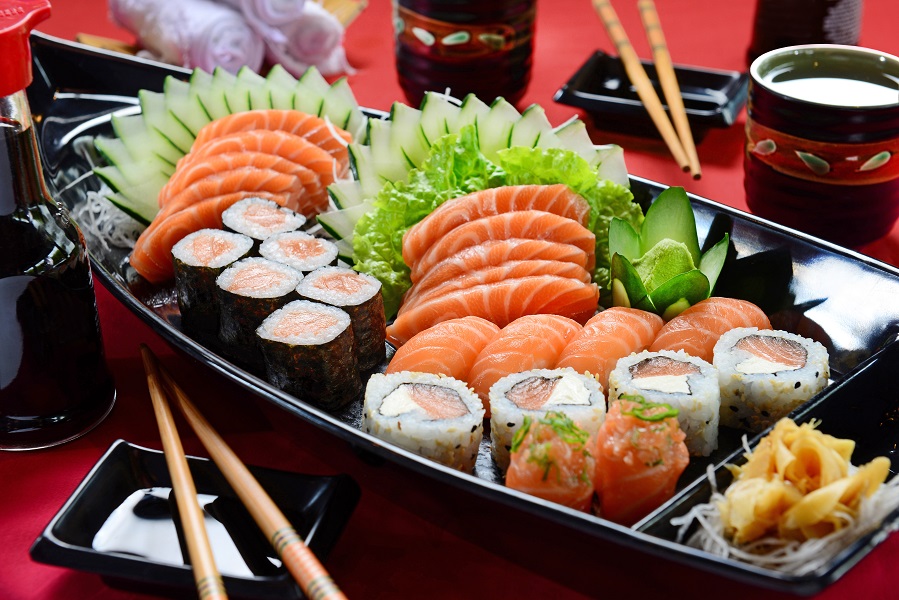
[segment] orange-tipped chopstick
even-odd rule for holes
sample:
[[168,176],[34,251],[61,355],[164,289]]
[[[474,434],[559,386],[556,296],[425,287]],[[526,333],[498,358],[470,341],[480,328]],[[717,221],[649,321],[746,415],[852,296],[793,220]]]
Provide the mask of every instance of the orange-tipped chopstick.
[[690,171],[689,160],[676,132],[664,110],[663,106],[650,81],[617,16],[616,12],[608,0],[592,0],[594,8],[601,20],[610,38],[615,45],[624,66],[629,79],[634,86],[641,100],[675,160],[684,171]]
[[170,395],[179,407],[216,464],[276,551],[279,557],[310,600],[346,600],[345,596],[298,533],[242,462],[206,420],[164,368],[156,360],[149,349],[142,345],[142,350],[154,363]]
[[638,7],[647,37],[652,48],[654,65],[677,133],[688,158],[690,171],[693,178],[698,180],[701,176],[701,170],[698,156],[679,86],[658,15],[653,0],[638,0]]
[[228,599],[223,582],[215,563],[204,522],[203,511],[199,504],[196,490],[177,431],[172,414],[161,385],[155,363],[151,358],[147,347],[142,345],[143,361],[155,414],[161,435],[165,459],[169,470],[178,508],[184,531],[198,595],[201,600]]

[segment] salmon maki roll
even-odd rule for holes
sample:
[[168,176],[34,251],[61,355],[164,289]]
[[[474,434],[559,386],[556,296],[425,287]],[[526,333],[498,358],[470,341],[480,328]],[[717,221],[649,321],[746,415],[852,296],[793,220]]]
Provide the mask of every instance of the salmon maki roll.
[[467,288],[477,285],[496,283],[502,281],[544,275],[550,275],[574,279],[589,285],[592,279],[590,273],[583,268],[573,263],[548,260],[527,260],[523,261],[512,261],[499,265],[471,271],[464,275],[450,280],[429,289],[422,290],[414,285],[407,293],[398,312],[399,315],[420,304],[439,297],[450,292]]
[[599,288],[594,284],[587,284],[577,280],[549,275],[543,275],[474,286],[454,291],[421,304],[399,316],[387,329],[388,339],[396,348],[405,343],[415,334],[442,321],[467,316],[480,316],[502,327],[523,316],[541,314],[553,314],[569,318],[580,323],[586,322],[596,311],[599,300]]
[[666,323],[648,350],[655,352],[663,350],[683,350],[690,355],[712,363],[714,346],[718,340],[725,332],[738,327],[755,327],[759,329],[771,329],[770,321],[763,311],[753,303],[744,300],[721,297],[711,297],[690,307]]
[[563,413],[581,429],[592,435],[597,432],[605,416],[606,399],[594,378],[566,369],[537,369],[506,375],[490,387],[489,395],[491,442],[491,455],[497,467],[504,473],[508,467],[514,437],[523,425],[525,418],[538,419],[548,411]]
[[420,259],[408,264],[411,270],[410,279],[414,283],[423,278],[428,271],[443,260],[466,248],[494,239],[525,238],[546,240],[574,245],[586,253],[588,260],[586,269],[591,272],[595,265],[595,234],[576,221],[547,212],[532,210],[524,210],[483,217],[466,223],[453,229],[433,243]]
[[789,332],[751,328],[736,328],[722,335],[714,349],[714,364],[718,370],[721,395],[721,424],[758,433],[777,422],[826,387],[830,375],[828,351],[818,342]]
[[492,386],[503,377],[510,374],[539,369],[554,368],[560,353],[571,339],[581,330],[581,326],[574,320],[554,314],[524,315],[503,327],[499,334],[484,347],[473,364],[469,374],[468,383],[481,399],[489,414],[489,393]]
[[644,351],[653,342],[663,325],[663,319],[652,312],[622,307],[612,307],[598,313],[585,323],[583,330],[567,345],[560,355],[557,368],[569,367],[580,373],[589,373],[597,379],[604,390],[608,390],[608,376],[618,360],[636,352]]
[[306,218],[302,215],[270,200],[252,197],[237,202],[222,213],[222,223],[225,230],[246,235],[254,240],[257,251],[262,241],[275,234],[297,230],[306,223]]
[[579,428],[565,413],[547,412],[544,416],[535,420],[526,416],[522,426],[516,433],[512,441],[511,462],[506,475],[506,486],[580,511],[589,512],[594,494],[593,478],[595,469],[595,461],[589,449],[589,433]]
[[211,140],[231,134],[254,130],[282,131],[302,137],[327,152],[344,165],[348,162],[348,145],[352,140],[352,134],[317,116],[296,110],[274,109],[257,109],[231,114],[211,122],[200,129],[192,147],[202,146]]
[[667,405],[650,403],[637,396],[611,402],[605,419],[597,434],[594,455],[596,461],[594,483],[598,501],[598,516],[629,527],[663,504],[673,496],[679,478],[689,463],[689,454],[684,441],[685,435],[678,425],[676,410]]
[[586,227],[590,209],[587,201],[563,184],[550,185],[534,185],[504,186],[480,191],[444,202],[421,221],[410,228],[404,235],[402,255],[407,265],[415,263],[438,240],[457,227],[479,218],[513,211],[532,210],[544,211],[574,220]]
[[521,238],[509,239],[489,240],[462,250],[443,260],[428,271],[412,288],[417,293],[421,293],[429,289],[476,271],[489,267],[502,265],[514,261],[539,260],[571,263],[586,270],[587,254],[576,246],[544,240]]
[[501,331],[497,325],[480,317],[468,316],[441,322],[415,335],[396,351],[387,367],[386,372],[391,373],[407,371],[422,372],[446,375],[462,381],[467,381],[470,370],[481,351]]
[[216,229],[222,228],[222,214],[232,205],[244,199],[251,197],[270,199],[280,204],[284,202],[282,197],[264,192],[237,192],[213,197],[197,203],[162,220],[154,221],[138,238],[129,257],[130,265],[143,277],[151,283],[161,283],[174,278],[174,269],[171,257],[171,249],[186,236],[203,228]]
[[304,300],[295,300],[269,314],[254,332],[264,360],[266,379],[273,385],[301,399],[326,410],[337,410],[358,399],[363,390],[355,355],[353,333],[349,315],[339,308]]
[[382,365],[386,358],[385,329],[386,322],[380,281],[370,275],[347,268],[336,266],[326,266],[315,270],[307,274],[298,285],[297,292],[303,298],[339,307],[350,315],[355,339],[355,346],[360,369],[366,371]]
[[407,450],[451,468],[470,473],[474,469],[483,435],[483,409],[479,400],[463,382],[447,376],[427,373],[400,372],[388,374],[373,373],[367,384],[363,403],[362,430]]
[[337,245],[329,240],[317,237],[302,231],[287,231],[289,232],[276,233],[265,239],[260,245],[259,254],[265,258],[286,264],[302,272],[307,273],[324,266],[336,266],[339,252]]

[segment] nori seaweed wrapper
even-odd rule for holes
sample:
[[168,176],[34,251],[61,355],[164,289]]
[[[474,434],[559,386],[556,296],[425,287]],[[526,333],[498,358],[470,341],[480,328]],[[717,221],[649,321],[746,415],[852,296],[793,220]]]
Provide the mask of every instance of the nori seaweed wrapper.
[[232,293],[218,287],[218,295],[221,307],[218,339],[224,353],[229,357],[256,371],[261,371],[263,364],[262,356],[259,350],[255,331],[265,318],[279,308],[298,297],[294,291],[275,298],[254,298]]
[[360,397],[363,387],[354,348],[353,327],[346,327],[336,338],[320,344],[294,344],[262,338],[258,338],[265,365],[266,379],[273,385],[301,399],[331,412],[343,407]]

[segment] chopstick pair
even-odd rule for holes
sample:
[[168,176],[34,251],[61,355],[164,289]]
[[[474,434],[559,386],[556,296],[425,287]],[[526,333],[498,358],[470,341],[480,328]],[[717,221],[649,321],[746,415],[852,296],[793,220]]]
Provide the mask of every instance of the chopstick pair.
[[612,41],[615,45],[629,78],[675,160],[684,171],[689,171],[694,179],[702,177],[698,156],[670,56],[653,0],[638,0],[638,6],[646,33],[652,49],[656,71],[675,126],[667,116],[660,100],[609,0],[592,0],[593,5]]
[[194,485],[166,396],[170,396],[176,403],[220,470],[272,545],[280,559],[310,600],[346,600],[345,596],[295,529],[247,468],[202,415],[145,344],[140,346],[151,396],[163,443],[164,453],[171,475],[178,508],[182,518],[199,598],[205,600],[227,598],[222,580],[213,559]]

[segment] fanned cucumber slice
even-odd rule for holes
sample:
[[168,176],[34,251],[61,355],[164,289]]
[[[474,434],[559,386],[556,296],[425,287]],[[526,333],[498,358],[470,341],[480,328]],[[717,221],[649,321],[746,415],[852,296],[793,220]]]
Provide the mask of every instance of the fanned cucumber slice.
[[236,76],[239,84],[243,86],[247,91],[249,102],[251,109],[268,109],[272,108],[270,91],[266,88],[268,83],[266,79],[248,67],[244,66],[238,72]]
[[188,128],[170,112],[166,104],[166,98],[164,94],[143,90],[138,94],[142,111],[141,115],[148,128],[157,132],[175,148],[182,155],[186,154],[190,149],[195,138]]
[[168,171],[169,175],[174,172],[174,168],[177,161],[183,154],[159,133],[146,127],[142,114],[122,116],[115,115],[110,119],[116,135],[125,145],[132,157],[140,157],[150,154],[158,158],[164,171]]
[[361,204],[364,200],[360,183],[356,180],[352,179],[344,179],[336,181],[329,186],[328,191],[330,197],[337,209],[344,209]]
[[478,140],[480,148],[488,160],[496,162],[498,149],[509,148],[513,126],[522,117],[516,108],[503,98],[497,98],[486,115],[479,117],[477,122]]
[[510,139],[509,147],[514,146],[523,146],[532,148],[538,146],[541,138],[548,133],[552,134],[552,127],[545,114],[545,110],[541,106],[534,104],[529,107],[524,111],[519,119],[513,123]]
[[425,93],[421,106],[421,131],[429,146],[433,144],[436,140],[450,133],[458,131],[458,123],[461,111],[460,105],[450,100],[446,95],[430,91]]
[[473,94],[468,94],[464,99],[460,108],[460,112],[457,121],[457,131],[467,125],[475,124],[490,112],[490,107]]
[[573,117],[556,128],[554,132],[561,141],[564,148],[574,151],[586,160],[592,166],[597,166],[599,162],[600,158],[586,128],[586,124],[577,117]]
[[[401,153],[407,164],[408,168],[417,167],[424,161],[428,154],[430,145],[423,131],[423,126],[426,119],[423,112],[396,101],[392,106],[390,115],[391,133],[391,148],[396,152]],[[369,125],[380,120],[370,119]],[[401,178],[405,180],[405,172]]]
[[371,157],[371,164],[375,175],[383,181],[400,181],[405,179],[411,166],[393,131],[393,125],[390,121],[378,119],[371,119],[368,124],[369,145]]
[[349,145],[348,149],[351,169],[355,179],[359,181],[364,198],[372,198],[377,194],[387,181],[379,176],[379,169],[376,168],[372,147],[355,143]]
[[158,193],[161,186],[158,180],[150,179],[137,183],[129,182],[121,170],[114,166],[95,168],[93,172],[116,192],[112,195],[108,196],[110,200],[133,217],[144,223],[150,223],[159,210],[158,203]]
[[298,83],[296,78],[291,75],[282,65],[276,64],[270,70],[265,80],[265,89],[267,89],[270,97],[270,103],[273,108],[280,109],[294,109],[294,98],[297,92]]
[[335,240],[343,240],[352,248],[352,244],[353,232],[357,221],[365,214],[371,210],[371,203],[367,201],[360,204],[343,209],[330,211],[321,214],[316,217],[318,222]]

